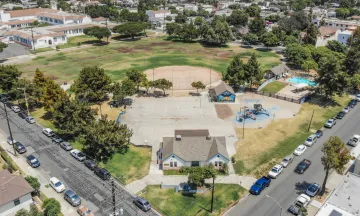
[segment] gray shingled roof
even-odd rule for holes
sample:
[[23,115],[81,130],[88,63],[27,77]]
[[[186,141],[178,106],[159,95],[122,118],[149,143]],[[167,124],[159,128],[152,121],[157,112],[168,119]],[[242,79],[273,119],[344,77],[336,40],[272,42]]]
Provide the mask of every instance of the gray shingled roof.
[[163,150],[162,148],[163,155],[163,160],[173,154],[177,155],[179,157],[185,161],[206,161],[214,156],[219,153],[226,158],[229,159],[229,157],[226,148],[226,142],[225,137],[209,137],[209,139],[206,139],[206,136],[194,136],[191,137],[187,136],[181,138],[181,140],[176,140],[175,137],[163,137]]
[[289,69],[285,64],[281,64],[277,66],[272,68],[271,71],[276,75],[280,75],[285,72],[290,70]]
[[235,93],[232,87],[225,83],[226,82],[221,82],[221,84],[219,84],[219,85],[215,87],[210,89],[209,92],[211,94],[215,94],[215,96],[217,96],[221,94],[226,91],[228,91],[232,93],[232,94],[236,94]]

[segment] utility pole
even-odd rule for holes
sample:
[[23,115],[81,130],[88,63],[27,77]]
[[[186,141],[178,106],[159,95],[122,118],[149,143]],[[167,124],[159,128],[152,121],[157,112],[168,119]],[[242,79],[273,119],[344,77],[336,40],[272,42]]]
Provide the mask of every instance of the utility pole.
[[154,68],[153,70],[153,83],[154,81]]
[[213,211],[213,207],[214,197],[214,193],[215,183],[214,185],[215,180],[215,176],[213,176],[213,183],[212,192],[211,207],[211,214]]
[[32,39],[32,43],[34,52],[36,55],[36,51],[34,38],[33,31],[33,27],[31,27]]
[[[106,27],[108,30],[108,18],[106,16]],[[107,44],[108,42],[108,38],[110,37],[107,37]]]
[[116,214],[116,203],[115,196],[116,198],[115,189],[115,183],[113,177],[112,179],[112,197],[113,211],[113,216],[117,215]]
[[14,152],[14,155],[17,156],[17,154],[15,148],[14,141],[11,130],[8,116],[6,107],[5,102],[3,102],[5,113],[8,126],[9,134],[10,132],[10,137]]
[[245,112],[246,108],[244,106],[244,110],[243,121],[243,140],[244,138],[244,131],[245,121],[246,117],[245,116]]
[[315,110],[313,110],[313,111],[309,125],[308,130],[309,133],[310,129],[312,122]]
[[211,66],[210,68],[210,89],[211,87]]
[[25,87],[23,88],[18,88],[19,90],[23,90],[24,92],[24,96],[26,104],[27,112],[28,117],[30,114],[28,106],[28,101],[26,95],[26,88]]

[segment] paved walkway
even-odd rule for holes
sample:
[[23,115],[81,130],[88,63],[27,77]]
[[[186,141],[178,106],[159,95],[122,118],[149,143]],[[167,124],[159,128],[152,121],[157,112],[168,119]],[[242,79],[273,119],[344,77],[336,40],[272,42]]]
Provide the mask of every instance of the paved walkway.
[[63,199],[63,194],[59,194],[56,192],[50,187],[47,188],[44,186],[49,184],[49,182],[50,176],[40,167],[35,169],[29,166],[26,161],[25,157],[23,155],[19,156],[20,155],[14,156],[13,153],[12,148],[6,141],[6,137],[5,133],[1,129],[0,132],[0,145],[3,149],[7,151],[8,154],[13,160],[23,171],[26,175],[29,175],[38,178],[39,181],[41,185],[40,190],[49,198],[54,198],[60,202],[61,206],[61,211],[63,215],[68,216],[77,216],[76,209],[74,208],[68,203]]

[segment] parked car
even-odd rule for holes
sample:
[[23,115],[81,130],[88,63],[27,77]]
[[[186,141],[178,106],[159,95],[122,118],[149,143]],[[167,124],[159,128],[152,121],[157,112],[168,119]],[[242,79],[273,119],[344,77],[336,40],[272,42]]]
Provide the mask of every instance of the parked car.
[[309,196],[312,197],[316,196],[319,192],[321,188],[321,186],[319,184],[315,183],[314,183],[310,185],[307,189],[305,193]]
[[77,213],[81,216],[94,216],[94,215],[91,210],[87,208],[88,207],[81,205],[83,206],[79,206],[78,210],[77,208]]
[[95,169],[96,165],[96,163],[94,161],[90,160],[85,160],[84,163],[84,165],[88,168],[93,171]]
[[106,169],[98,167],[95,167],[94,169],[94,173],[103,180],[109,180],[111,176],[109,172]]
[[62,143],[63,142],[65,141],[61,138],[57,136],[53,136],[55,137],[52,137],[52,142],[58,144]]
[[302,174],[308,169],[311,164],[311,161],[306,159],[303,159],[297,166],[294,171],[300,174]]
[[348,107],[352,108],[353,109],[356,105],[356,103],[353,103],[353,100],[348,103]]
[[263,177],[257,180],[251,187],[249,192],[254,195],[259,195],[264,189],[270,185],[271,181],[272,180],[268,177],[264,176]]
[[72,149],[72,145],[70,143],[66,142],[61,142],[59,145],[60,147],[67,151],[73,150]]
[[11,139],[10,135],[8,138],[7,136],[7,142],[11,145],[17,142],[14,138],[12,139]]
[[342,111],[347,114],[348,113],[350,112],[350,108],[349,107],[345,107]]
[[283,161],[279,164],[285,168],[291,163],[293,162],[293,158],[294,158],[293,154],[288,156],[287,156],[282,160]]
[[350,139],[348,142],[348,145],[355,147],[359,144],[360,140],[360,135],[354,134]]
[[304,143],[304,145],[311,147],[311,146],[317,142],[317,137],[314,133],[313,135],[309,136]]
[[332,118],[330,119],[325,123],[324,127],[327,128],[332,128],[335,124],[336,126],[336,120]]
[[342,111],[341,111],[337,114],[336,119],[342,119],[345,115],[346,113]]
[[21,111],[19,106],[13,105],[15,106],[11,106],[11,110],[13,110],[13,112],[17,113]]
[[143,198],[141,197],[135,197],[133,201],[133,203],[141,209],[146,212],[150,210],[151,208],[151,206],[149,202]]
[[315,134],[317,137],[318,138],[320,138],[323,134],[322,130],[317,130]]
[[269,177],[273,178],[277,178],[277,176],[278,176],[282,173],[283,169],[284,168],[280,165],[278,164],[276,165],[272,168],[268,174]]
[[80,197],[71,190],[67,190],[64,194],[64,199],[70,203],[71,205],[75,207],[75,206],[79,206],[81,204],[81,200]]
[[39,167],[40,166],[40,162],[39,161],[35,156],[31,155],[27,156],[27,163],[33,168]]
[[26,112],[24,111],[22,111],[18,113],[18,116],[23,119],[26,119],[27,115],[28,116]]
[[301,215],[301,208],[305,208],[310,202],[311,198],[305,194],[301,194],[301,195],[297,197],[297,198],[294,202],[289,208],[288,211],[293,214],[296,215]]
[[15,146],[15,150],[20,154],[22,154],[26,152],[26,149],[24,145],[18,142],[17,142],[13,145]]
[[37,121],[34,120],[36,119],[31,116],[27,116],[29,117],[26,117],[26,121],[31,124],[33,124]]
[[304,145],[300,145],[295,149],[293,154],[297,156],[298,156],[302,155],[306,150],[308,148]]
[[360,100],[360,94],[357,94],[356,99],[359,103]]
[[55,135],[55,133],[49,128],[45,128],[42,130],[43,134],[44,134],[49,137],[51,137]]
[[359,100],[353,99],[349,102],[349,105],[353,105],[356,106],[358,101]]
[[74,149],[70,151],[70,154],[76,159],[81,162],[85,160],[86,159],[86,155],[77,149]]
[[60,193],[64,191],[65,190],[65,186],[64,185],[60,180],[55,177],[51,177],[53,178],[50,178],[50,185],[56,192]]

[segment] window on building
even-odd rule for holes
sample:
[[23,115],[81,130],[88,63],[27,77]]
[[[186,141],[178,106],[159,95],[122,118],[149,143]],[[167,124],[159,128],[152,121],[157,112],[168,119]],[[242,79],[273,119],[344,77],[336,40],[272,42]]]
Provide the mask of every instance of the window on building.
[[218,161],[215,161],[214,163],[217,168],[218,165]]
[[170,167],[173,167],[173,162],[170,162]]
[[342,39],[346,38],[344,37],[343,35]]
[[177,162],[174,162],[174,167],[177,167]]
[[15,207],[16,206],[20,204],[20,200],[19,199],[15,199],[14,202]]
[[219,167],[221,167],[223,163],[224,162],[219,161]]
[[65,41],[65,36],[64,37],[63,35],[62,40]]
[[57,41],[57,37],[55,37],[53,38],[55,42]]

